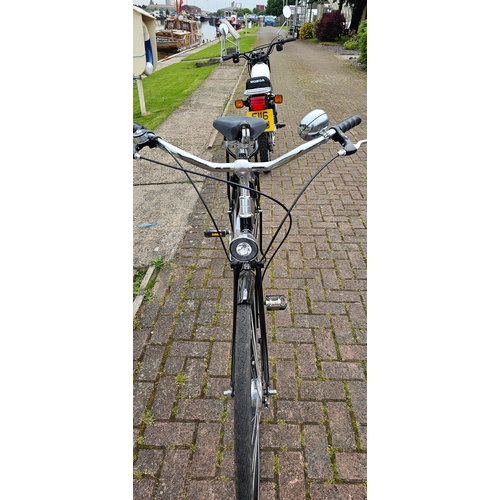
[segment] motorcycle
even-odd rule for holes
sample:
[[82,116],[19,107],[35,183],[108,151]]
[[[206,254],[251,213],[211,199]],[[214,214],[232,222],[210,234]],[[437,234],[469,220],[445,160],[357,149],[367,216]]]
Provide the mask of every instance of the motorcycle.
[[[248,52],[238,52],[222,57],[223,61],[232,59],[235,64],[240,63],[240,57],[248,61],[249,77],[246,82],[244,94],[248,98],[235,100],[235,108],[240,109],[245,107],[249,110],[246,114],[253,117],[262,118],[267,121],[267,127],[264,133],[258,137],[258,152],[259,161],[266,162],[270,160],[270,154],[274,149],[276,130],[287,126],[278,122],[278,115],[276,105],[283,103],[283,95],[273,93],[271,81],[271,73],[269,57],[275,46],[278,52],[282,51],[285,43],[295,41],[296,37],[288,38],[280,38],[280,33],[286,23],[286,19],[273,41],[268,44],[259,46]],[[288,5],[283,8],[283,15],[287,20],[291,15],[291,10]]]

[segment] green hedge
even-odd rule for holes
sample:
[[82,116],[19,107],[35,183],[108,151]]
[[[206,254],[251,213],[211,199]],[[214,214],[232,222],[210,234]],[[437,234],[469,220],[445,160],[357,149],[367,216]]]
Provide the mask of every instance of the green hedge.
[[357,62],[367,65],[367,20],[364,20],[360,25],[358,29],[358,35],[360,55]]

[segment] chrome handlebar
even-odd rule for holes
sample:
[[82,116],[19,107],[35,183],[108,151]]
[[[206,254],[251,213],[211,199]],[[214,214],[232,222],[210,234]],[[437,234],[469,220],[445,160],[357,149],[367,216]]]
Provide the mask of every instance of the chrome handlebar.
[[[269,172],[284,165],[333,138],[336,134],[335,130],[332,128],[325,131],[318,137],[298,146],[292,150],[273,160],[265,162],[251,162],[247,159],[237,159],[233,162],[229,163],[221,163],[209,161],[201,158],[171,144],[157,136],[151,133],[149,138],[161,149],[186,162],[194,166],[213,172],[242,172],[251,170],[261,172]],[[353,145],[356,150],[368,140],[362,140]],[[133,155],[135,159],[140,159],[142,155],[136,150]],[[347,153],[345,149],[340,149],[339,155],[346,155]]]
[[[299,146],[277,158],[266,162],[251,162],[247,159],[237,159],[230,163],[218,163],[206,160],[185,151],[167,142],[160,138],[156,138],[157,145],[162,149],[185,161],[190,164],[210,171],[227,172],[242,172],[250,170],[268,172],[282,166],[287,163],[301,156],[310,150],[329,140],[335,132],[335,130],[327,131],[324,136],[319,137]],[[140,158],[138,152],[134,157]]]
[[[351,143],[344,133],[361,122],[361,118],[354,116],[332,127],[328,127],[328,117],[323,110],[314,110],[304,117],[299,126],[299,133],[307,142],[298,146],[292,150],[273,160],[265,162],[252,162],[248,159],[237,159],[230,163],[222,163],[205,160],[169,143],[137,123],[134,123],[134,158],[140,159],[139,150],[146,146],[153,147],[157,146],[176,157],[194,166],[213,172],[231,172],[242,173],[251,171],[264,172],[269,172],[292,161],[331,139],[340,143],[344,147],[339,152],[340,156],[354,154],[367,140],[362,140],[355,144]],[[239,125],[241,129],[248,126],[248,123],[242,121]],[[240,141],[234,140],[229,142],[242,145]],[[230,126],[234,126],[232,120]]]

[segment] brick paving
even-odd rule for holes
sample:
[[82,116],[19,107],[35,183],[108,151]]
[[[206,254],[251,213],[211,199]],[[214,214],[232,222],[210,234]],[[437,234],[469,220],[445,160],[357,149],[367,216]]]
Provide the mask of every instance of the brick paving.
[[[366,145],[355,155],[342,158],[329,165],[308,189],[294,209],[292,230],[265,277],[265,294],[281,293],[289,298],[288,310],[268,313],[272,384],[279,394],[264,414],[261,429],[262,460],[261,469],[261,499],[361,500],[367,497],[367,415],[366,392],[367,362],[367,279]],[[232,275],[219,241],[203,238],[203,230],[213,225],[200,201],[190,215],[189,228],[173,261],[160,272],[154,290],[154,298],[140,309],[134,336],[134,500],[198,499],[233,499],[233,404],[222,392],[229,387],[229,362],[232,313]],[[287,44],[283,52],[271,55],[273,89],[285,96],[279,108],[279,120],[288,126],[278,131],[275,157],[301,143],[295,128],[301,117],[314,108],[326,109],[333,123],[358,113],[364,122],[349,134],[353,142],[366,137],[366,73],[326,48],[302,41]],[[261,189],[289,205],[313,173],[340,148],[332,142],[264,177]],[[225,185],[206,180],[202,193],[222,228],[228,225],[225,209]],[[284,212],[266,199],[263,204],[265,237],[269,238]],[[259,43],[267,43],[269,31],[260,30]],[[243,80],[235,95],[242,96]]]

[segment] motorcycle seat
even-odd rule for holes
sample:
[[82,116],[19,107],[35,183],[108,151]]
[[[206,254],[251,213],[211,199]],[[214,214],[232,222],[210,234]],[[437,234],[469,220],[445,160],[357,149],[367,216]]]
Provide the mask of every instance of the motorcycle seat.
[[271,83],[269,78],[264,76],[259,76],[255,77],[252,77],[246,80],[246,89],[244,92],[245,95],[252,95],[270,92],[272,91]]

